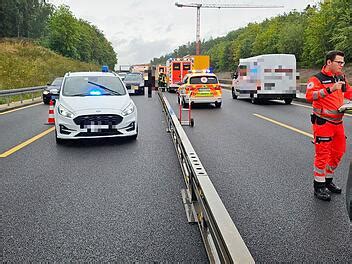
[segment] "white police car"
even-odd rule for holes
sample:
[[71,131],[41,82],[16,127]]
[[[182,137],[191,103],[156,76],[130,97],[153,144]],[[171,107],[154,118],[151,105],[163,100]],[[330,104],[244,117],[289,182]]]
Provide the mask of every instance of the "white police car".
[[78,72],[65,74],[63,81],[62,87],[55,105],[55,125],[56,141],[59,145],[66,139],[98,138],[107,137],[128,137],[136,139],[138,134],[137,109],[134,103],[131,99],[123,83],[116,73],[104,72]]

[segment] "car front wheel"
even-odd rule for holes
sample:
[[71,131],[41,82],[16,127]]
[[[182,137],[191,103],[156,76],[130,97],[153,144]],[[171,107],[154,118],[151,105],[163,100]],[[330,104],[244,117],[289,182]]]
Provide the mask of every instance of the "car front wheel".
[[61,145],[65,144],[64,143],[64,140],[60,138],[58,138],[56,130],[55,129],[55,134],[56,144]]

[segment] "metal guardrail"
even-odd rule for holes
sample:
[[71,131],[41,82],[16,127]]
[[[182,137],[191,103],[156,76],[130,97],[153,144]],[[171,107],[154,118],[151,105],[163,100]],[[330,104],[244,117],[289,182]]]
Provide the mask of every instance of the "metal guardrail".
[[46,88],[48,86],[38,86],[36,87],[20,88],[16,89],[4,90],[0,90],[0,97],[6,97],[7,103],[7,105],[10,105],[10,97],[16,95],[21,95],[20,100],[22,104],[23,102],[23,100],[22,95],[25,94],[31,93],[32,95],[32,102],[34,99],[34,93],[42,90]]
[[158,93],[165,115],[167,123],[167,128],[171,135],[178,157],[186,186],[181,192],[189,223],[198,223],[198,224],[210,263],[254,263],[254,260],[238,231],[207,174],[200,160],[192,146],[176,115],[164,95],[159,91]]

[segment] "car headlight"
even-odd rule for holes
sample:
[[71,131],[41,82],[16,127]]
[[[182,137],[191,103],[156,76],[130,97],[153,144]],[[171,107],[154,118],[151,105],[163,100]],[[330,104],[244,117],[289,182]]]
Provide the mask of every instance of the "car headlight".
[[134,112],[135,108],[134,104],[131,102],[132,103],[128,104],[126,108],[122,111],[122,115],[125,116],[132,114]]
[[74,114],[73,113],[69,111],[61,105],[59,106],[58,107],[58,113],[63,116],[69,118],[73,118]]
[[49,94],[49,91],[45,90],[43,92],[44,96],[45,95]]

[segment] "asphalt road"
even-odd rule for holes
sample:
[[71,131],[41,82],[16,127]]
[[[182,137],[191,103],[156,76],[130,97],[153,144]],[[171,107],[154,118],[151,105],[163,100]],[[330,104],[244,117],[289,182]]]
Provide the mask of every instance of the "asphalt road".
[[[123,140],[100,140],[75,142],[62,146],[57,146],[52,132],[5,158],[0,158],[2,209],[2,262],[90,262],[94,261],[101,262],[115,261],[120,262],[207,262],[206,254],[197,225],[188,224],[181,198],[180,191],[184,184],[173,144],[166,128],[158,97],[154,95],[152,99],[141,95],[133,97],[139,111],[139,135],[137,141]],[[0,154],[47,129],[48,106],[40,105],[0,116]]]
[[[1,175],[3,246],[3,262],[81,261],[158,262],[208,262],[197,225],[188,225],[181,199],[180,190],[184,185],[175,151],[169,134],[165,133],[165,121],[156,95],[152,98],[133,96],[139,110],[140,132],[137,141],[115,140],[81,141],[62,146],[56,146],[53,132],[43,137],[5,158],[0,158]],[[192,112],[196,127],[184,127],[207,172],[256,262],[304,262],[345,263],[352,262],[351,234],[349,222],[345,207],[345,194],[335,195],[330,203],[322,202],[314,198],[312,190],[312,173],[313,147],[309,137],[254,115],[258,114],[311,134],[309,119],[310,108],[306,104],[286,105],[280,102],[273,102],[263,105],[253,105],[247,101],[232,100],[229,91],[224,90],[223,108],[217,109],[211,106],[195,107]],[[46,130],[48,106],[40,105],[0,116],[0,154],[26,140]],[[336,174],[336,183],[345,187],[349,163],[351,159],[352,126],[351,117],[345,117],[345,124],[348,141],[348,150]],[[165,93],[177,113],[178,107],[175,94]]]
[[[345,207],[345,194],[332,196],[332,202],[325,202],[315,199],[313,193],[312,165],[314,152],[310,137],[278,125],[254,115],[258,114],[311,134],[310,114],[311,110],[307,104],[299,103],[288,105],[275,101],[260,105],[253,105],[248,101],[232,99],[230,91],[223,90],[223,107],[219,109],[209,106],[195,106],[192,110],[192,115],[195,121],[195,127],[184,127],[207,172],[256,262],[263,263],[288,262],[327,263],[352,263],[352,244],[350,224]],[[351,151],[352,133],[352,117],[345,117],[345,127],[347,138],[347,152],[335,176],[335,182],[339,185],[345,187],[349,163],[352,157]],[[176,94],[165,93],[177,114],[178,112]]]

